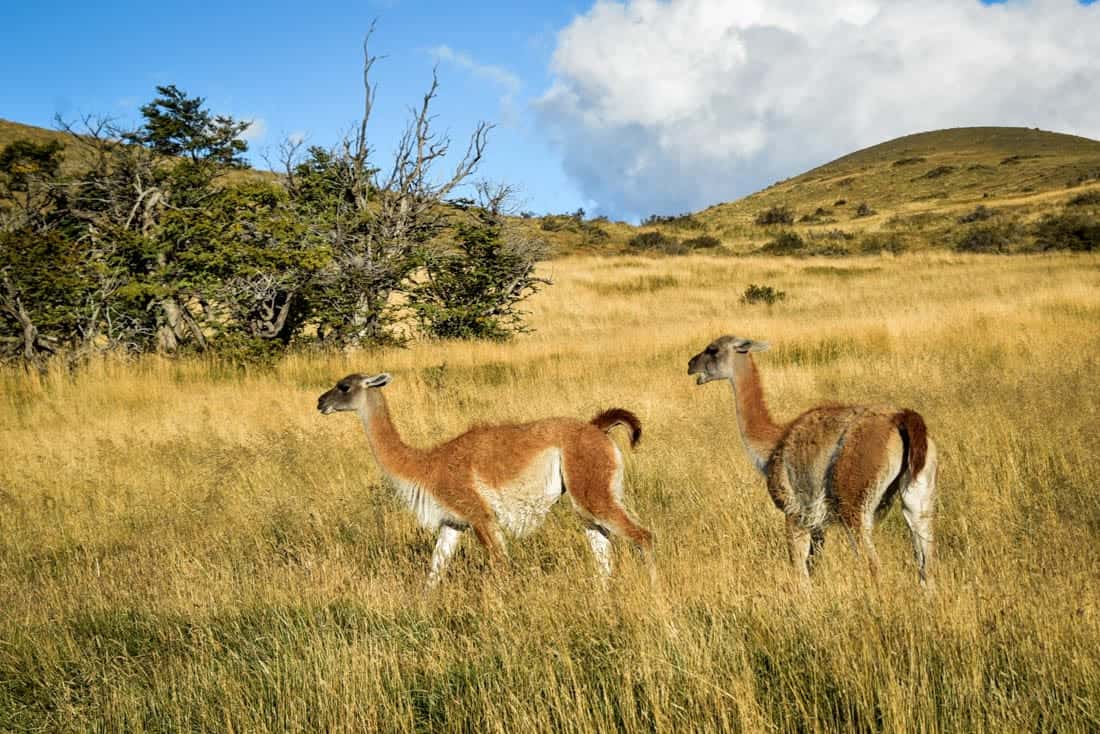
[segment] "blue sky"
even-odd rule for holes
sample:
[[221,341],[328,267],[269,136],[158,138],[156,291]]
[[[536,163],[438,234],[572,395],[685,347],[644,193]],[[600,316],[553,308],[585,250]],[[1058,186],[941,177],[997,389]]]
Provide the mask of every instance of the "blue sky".
[[803,0],[628,0],[624,2],[414,2],[410,0],[292,3],[277,1],[261,3],[192,3],[182,12],[169,5],[129,2],[7,5],[0,29],[0,117],[48,127],[57,113],[70,119],[89,112],[133,121],[158,84],[172,83],[191,94],[205,96],[212,111],[257,120],[253,159],[288,135],[304,133],[312,144],[333,145],[361,112],[361,41],[373,17],[379,19],[371,50],[382,57],[373,70],[379,90],[370,133],[383,158],[439,63],[438,124],[460,145],[480,118],[496,123],[481,176],[518,185],[522,207],[541,213],[584,208],[621,219],[693,209],[733,198],[852,150],[908,132],[967,124],[1019,124],[1099,137],[1100,8],[1065,0],[1015,0],[990,6],[971,0],[840,0],[826,3]]
[[[379,19],[371,50],[381,57],[372,72],[379,89],[370,131],[381,154],[401,131],[409,110],[426,88],[438,59],[441,90],[436,109],[440,129],[448,131],[458,147],[481,118],[496,123],[482,176],[519,185],[526,206],[544,211],[567,211],[583,204],[579,190],[567,179],[556,156],[534,130],[528,103],[549,85],[548,66],[556,31],[585,9],[588,3],[440,2],[381,2],[339,3],[319,1],[310,3],[268,2],[191,3],[184,14],[168,4],[138,2],[19,4],[6,7],[0,30],[0,117],[52,128],[55,112],[70,118],[87,112],[137,120],[139,106],[153,97],[158,84],[173,83],[189,93],[206,97],[211,110],[262,121],[263,135],[252,144],[254,154],[289,134],[305,132],[311,142],[331,146],[362,111],[361,42],[373,17]],[[450,48],[454,54],[437,59],[440,47]],[[471,68],[461,57],[487,68]]]

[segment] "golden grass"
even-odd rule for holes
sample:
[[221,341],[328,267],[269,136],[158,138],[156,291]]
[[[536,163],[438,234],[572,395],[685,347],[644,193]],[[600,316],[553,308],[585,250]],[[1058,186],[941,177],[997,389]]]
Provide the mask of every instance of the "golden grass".
[[[509,344],[423,344],[404,351],[290,358],[271,371],[239,371],[198,361],[95,365],[76,376],[0,372],[0,730],[437,731],[1088,731],[1100,728],[1100,488],[1096,426],[1100,421],[1100,260],[1094,257],[986,258],[940,254],[818,263],[759,258],[571,259],[549,264],[556,284],[531,302],[535,332]],[[410,442],[434,442],[476,422],[594,413],[617,404],[641,415],[647,435],[628,461],[627,492],[638,514],[657,533],[661,587],[652,593],[641,566],[621,543],[610,593],[602,594],[577,521],[562,502],[538,535],[511,545],[511,569],[489,577],[481,549],[467,537],[442,590],[422,591],[432,542],[384,490],[356,419],[316,414],[315,397],[346,371],[386,371],[396,376],[388,391],[396,419]],[[733,435],[733,405],[723,385],[696,387],[686,373],[686,359],[717,334],[731,332],[774,342],[760,362],[774,413],[787,417],[820,400],[887,401],[921,410],[941,448],[938,595],[928,599],[917,590],[904,526],[896,509],[876,534],[885,573],[868,589],[841,536],[832,534],[810,597],[792,591],[780,518]],[[779,286],[789,298],[775,307],[739,305],[736,298],[750,282]]]

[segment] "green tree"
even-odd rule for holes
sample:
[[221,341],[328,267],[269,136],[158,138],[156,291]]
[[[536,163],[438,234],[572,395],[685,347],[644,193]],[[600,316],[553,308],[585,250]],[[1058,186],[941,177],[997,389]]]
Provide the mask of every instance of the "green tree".
[[252,123],[248,121],[239,121],[229,116],[213,115],[204,106],[205,98],[188,96],[174,85],[157,86],[158,97],[140,109],[145,120],[142,127],[126,136],[126,140],[143,145],[165,156],[186,158],[193,162],[212,162],[222,166],[242,168],[248,166],[242,157],[247,150],[247,142],[240,137]]
[[519,304],[550,281],[535,275],[536,264],[546,253],[540,243],[532,242],[506,229],[504,219],[499,213],[499,198],[494,205],[467,208],[469,214],[454,225],[453,245],[428,253],[423,265],[424,277],[410,292],[410,306],[424,333],[434,338],[503,340],[526,330]]

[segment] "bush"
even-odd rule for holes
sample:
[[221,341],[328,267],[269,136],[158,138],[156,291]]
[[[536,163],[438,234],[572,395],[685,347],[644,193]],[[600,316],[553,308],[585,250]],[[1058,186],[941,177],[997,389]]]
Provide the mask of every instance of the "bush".
[[955,243],[954,248],[956,252],[986,253],[1002,253],[1008,251],[1012,243],[1011,232],[1005,227],[993,225],[980,225],[971,228],[963,233]]
[[691,213],[685,213],[683,214],[666,216],[654,214],[642,220],[641,225],[647,226],[667,225],[684,229],[704,229],[705,225],[694,217]]
[[784,205],[777,205],[757,214],[754,221],[757,226],[784,225],[794,224],[794,212],[788,207]]
[[566,215],[546,215],[541,218],[540,227],[542,230],[551,232],[562,231],[575,231],[577,225],[576,221],[572,216]]
[[749,305],[760,303],[771,305],[785,300],[786,296],[785,292],[768,285],[762,285],[750,284],[746,289],[740,299],[740,303]]
[[798,222],[805,223],[813,223],[821,221],[821,219],[827,216],[828,212],[822,207],[818,207],[814,212],[801,216]]
[[651,231],[643,232],[635,236],[628,241],[628,249],[639,252],[658,252],[666,254],[684,254],[688,249],[677,239],[656,230]]
[[954,166],[944,165],[933,168],[919,178],[930,179],[936,179],[951,174],[958,169]]
[[790,254],[804,254],[805,246],[805,241],[797,233],[791,232],[784,232],[756,251],[763,254],[785,255]]
[[958,218],[958,223],[965,224],[988,220],[994,215],[994,211],[983,205],[978,205],[974,210]]
[[683,242],[683,246],[690,250],[707,249],[711,249],[718,248],[721,244],[719,239],[710,235],[702,235],[698,237],[688,239]]
[[1043,251],[1052,250],[1090,251],[1100,250],[1100,219],[1078,213],[1062,213],[1055,215],[1049,215],[1036,224],[1034,231],[1036,248]]
[[1080,194],[1071,199],[1067,204],[1069,206],[1089,206],[1100,205],[1100,190],[1092,190]]
[[862,202],[857,206],[854,217],[859,218],[868,217],[876,214],[875,210],[872,208],[866,202]]
[[899,167],[917,164],[925,162],[927,158],[916,156],[918,157],[908,157],[895,160],[892,165],[895,167]]
[[848,200],[844,199],[839,199],[834,202],[834,207],[841,207],[846,205]]
[[863,239],[860,246],[861,252],[865,254],[878,254],[884,252],[896,254],[903,252],[908,248],[905,242],[897,233],[875,233],[867,235]]

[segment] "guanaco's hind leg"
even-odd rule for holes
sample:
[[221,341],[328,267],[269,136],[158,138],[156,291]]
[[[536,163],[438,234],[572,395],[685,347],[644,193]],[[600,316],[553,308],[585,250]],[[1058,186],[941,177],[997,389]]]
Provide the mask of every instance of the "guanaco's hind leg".
[[902,489],[901,498],[903,515],[910,531],[921,584],[930,590],[933,586],[931,575],[931,567],[934,551],[933,522],[937,468],[938,463],[935,445],[928,439],[925,465],[915,478],[911,478],[907,485]]
[[789,560],[798,580],[799,585],[803,591],[808,591],[810,587],[810,557],[812,546],[812,534],[810,529],[803,527],[793,515],[786,515],[786,527],[788,544]]
[[[576,510],[588,523],[630,539],[643,555],[647,563],[651,581],[656,582],[656,570],[653,552],[653,534],[640,524],[622,504],[622,464],[617,449],[608,442],[591,446],[576,446],[566,453],[563,471],[565,485]],[[599,552],[593,542],[593,535],[589,533],[590,543],[599,560]],[[594,543],[601,544],[597,538]]]
[[501,566],[507,558],[503,536],[495,519],[483,519],[479,521],[470,523],[477,538],[487,550],[491,565],[495,567]]

